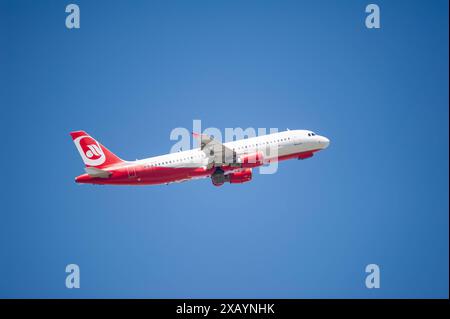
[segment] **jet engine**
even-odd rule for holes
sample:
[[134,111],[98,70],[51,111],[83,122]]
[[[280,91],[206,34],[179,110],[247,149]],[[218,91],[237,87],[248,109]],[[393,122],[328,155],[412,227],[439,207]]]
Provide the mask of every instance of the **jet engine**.
[[235,183],[244,183],[250,181],[252,178],[252,170],[253,169],[249,168],[244,169],[244,170],[232,173],[228,175],[227,174],[230,183],[232,184]]
[[239,183],[244,183],[250,181],[252,178],[252,170],[251,168],[247,168],[240,171],[234,172],[227,175],[225,175],[223,170],[219,168],[211,175],[211,179],[214,186],[222,186],[225,182],[229,182],[230,184]]

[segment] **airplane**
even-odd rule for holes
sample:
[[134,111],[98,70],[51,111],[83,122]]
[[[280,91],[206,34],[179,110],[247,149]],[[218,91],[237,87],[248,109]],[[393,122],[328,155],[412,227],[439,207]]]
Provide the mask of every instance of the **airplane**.
[[308,130],[289,130],[280,132],[224,143],[215,140],[213,136],[203,134],[193,133],[194,137],[199,140],[200,147],[194,149],[133,161],[126,161],[121,159],[97,141],[84,131],[75,131],[70,133],[71,137],[83,160],[86,173],[75,177],[75,183],[109,185],[152,185],[176,183],[203,178],[211,178],[213,186],[221,186],[225,183],[236,184],[248,182],[252,179],[252,169],[264,165],[277,161],[292,159],[304,159],[311,158],[315,153],[328,147],[330,143],[329,139]]

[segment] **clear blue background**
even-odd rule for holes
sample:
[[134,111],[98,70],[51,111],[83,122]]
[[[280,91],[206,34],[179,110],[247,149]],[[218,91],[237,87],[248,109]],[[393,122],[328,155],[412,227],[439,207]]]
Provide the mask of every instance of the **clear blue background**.
[[[203,297],[369,298],[394,297],[448,297],[448,190],[449,139],[448,104],[448,1],[375,1],[381,8],[381,30],[365,29],[365,1],[77,1],[81,10],[81,30],[65,29],[65,1],[0,1],[1,152],[0,297]],[[275,175],[256,175],[251,183],[213,188],[210,179],[166,186],[124,187],[76,185],[73,178],[84,171],[82,163],[68,133],[83,128],[123,158],[131,160],[167,153],[174,143],[168,137],[174,127],[192,128],[192,119],[201,119],[204,127],[266,127],[311,129],[332,139],[330,148],[309,160],[283,162]],[[365,288],[365,265],[376,262],[381,267],[381,289]],[[65,289],[65,265],[75,263],[81,267],[81,289]]]

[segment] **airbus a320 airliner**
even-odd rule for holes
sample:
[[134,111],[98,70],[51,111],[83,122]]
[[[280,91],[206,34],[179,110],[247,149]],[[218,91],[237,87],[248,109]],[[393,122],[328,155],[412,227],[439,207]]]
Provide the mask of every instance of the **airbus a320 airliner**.
[[200,141],[200,147],[190,150],[134,161],[126,161],[121,159],[93,138],[83,131],[75,131],[70,133],[75,144],[84,162],[86,173],[74,178],[77,183],[119,185],[150,185],[176,183],[201,178],[211,178],[213,185],[220,186],[226,183],[244,183],[252,180],[252,168],[278,161],[290,159],[304,159],[312,157],[316,152],[327,148],[330,142],[326,137],[318,135],[308,130],[287,130],[287,131],[229,142],[221,144],[212,137],[204,134],[194,134]]

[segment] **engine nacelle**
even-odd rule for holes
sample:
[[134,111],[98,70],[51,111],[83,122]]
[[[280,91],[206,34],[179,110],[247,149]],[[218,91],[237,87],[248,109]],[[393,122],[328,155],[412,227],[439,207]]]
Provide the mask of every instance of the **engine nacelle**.
[[250,181],[252,178],[252,169],[250,168],[248,168],[241,171],[236,172],[228,174],[227,176],[231,184],[236,183],[244,183]]
[[245,168],[249,168],[256,167],[263,165],[264,163],[263,153],[260,151],[250,154],[242,155],[239,160],[241,167]]

